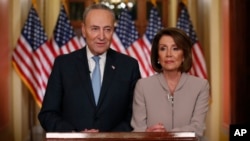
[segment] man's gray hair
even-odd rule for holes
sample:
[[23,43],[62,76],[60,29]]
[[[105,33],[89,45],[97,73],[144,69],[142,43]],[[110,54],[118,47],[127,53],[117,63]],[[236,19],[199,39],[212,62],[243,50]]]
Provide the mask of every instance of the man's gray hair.
[[112,14],[114,22],[115,22],[115,15],[114,11],[107,6],[103,4],[97,3],[99,4],[94,4],[86,8],[83,13],[83,21],[85,24],[87,13],[88,15],[89,11],[99,9],[106,10],[110,12]]

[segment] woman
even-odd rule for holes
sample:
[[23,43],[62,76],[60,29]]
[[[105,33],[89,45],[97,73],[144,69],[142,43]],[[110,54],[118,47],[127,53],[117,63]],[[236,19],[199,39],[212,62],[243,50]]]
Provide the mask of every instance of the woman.
[[151,54],[151,61],[153,69],[158,73],[150,77],[141,79],[137,82],[134,94],[133,109],[133,114],[131,124],[134,129],[134,131],[139,132],[143,131],[150,132],[181,131],[194,131],[198,137],[202,136],[205,129],[205,119],[209,105],[209,85],[208,81],[188,74],[189,71],[192,65],[192,56],[191,51],[192,45],[191,41],[184,31],[176,28],[166,28],[159,31],[153,40]]

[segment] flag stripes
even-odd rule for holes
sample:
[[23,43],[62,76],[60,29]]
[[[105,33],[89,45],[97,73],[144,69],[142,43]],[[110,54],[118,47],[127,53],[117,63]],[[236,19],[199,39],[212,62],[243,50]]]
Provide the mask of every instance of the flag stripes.
[[31,92],[36,101],[39,106],[41,106],[47,85],[47,82],[53,66],[54,60],[58,55],[69,53],[78,49],[79,49],[85,45],[85,42],[83,38],[78,38],[74,33],[73,27],[71,26],[65,10],[62,4],[59,14],[55,29],[54,30],[52,39],[50,41],[48,40],[37,13],[33,6],[31,8],[26,22],[24,27],[23,27],[21,35],[17,41],[17,45],[13,52],[12,57],[13,66],[17,72],[20,76],[22,80]]
[[138,33],[134,24],[134,21],[132,21],[132,18],[127,9],[124,9],[119,16],[117,26],[114,34],[112,40],[111,48],[115,49],[117,51],[128,55],[138,60],[139,65],[142,77],[146,77],[149,76],[149,71],[148,67],[149,63],[147,59],[146,58],[144,50],[140,39]]
[[190,17],[188,11],[186,7],[183,3],[180,4],[181,8],[181,13],[179,17],[178,16],[177,24],[177,28],[184,30],[191,39],[193,44],[192,50],[193,64],[192,68],[191,69],[190,74],[192,74],[199,77],[207,79],[207,73],[205,59],[203,54],[202,49],[199,42],[198,42],[196,34],[193,28],[192,21],[191,23]]
[[150,76],[154,74],[155,73],[151,65],[151,61],[150,57],[151,51],[152,42],[154,37],[160,29],[164,28],[163,27],[160,16],[159,15],[159,11],[158,13],[157,7],[152,7],[150,11],[148,26],[147,26],[145,34],[143,36],[140,41],[141,41],[141,45],[144,50],[145,58],[148,63],[147,62],[147,67],[148,75],[146,76]]
[[44,50],[44,48],[45,48],[49,47],[49,43],[47,41],[47,37],[43,28],[41,24],[40,20],[36,11],[32,6],[30,10],[29,11],[28,17],[22,30],[20,37],[18,38],[17,45],[13,52],[12,57],[12,61],[14,68],[18,73],[22,80],[30,90],[38,105],[41,105],[41,101],[43,100],[43,96],[46,88],[46,84],[47,82],[45,78],[49,75],[49,71],[46,71],[47,64],[40,61],[47,60],[46,56],[45,59],[42,54],[46,54]]

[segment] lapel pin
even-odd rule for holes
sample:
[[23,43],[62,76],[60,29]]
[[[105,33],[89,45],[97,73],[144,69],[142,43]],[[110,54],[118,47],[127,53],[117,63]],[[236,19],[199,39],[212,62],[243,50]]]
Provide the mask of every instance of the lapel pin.
[[111,65],[113,66],[111,66],[114,71],[115,67],[116,66]]

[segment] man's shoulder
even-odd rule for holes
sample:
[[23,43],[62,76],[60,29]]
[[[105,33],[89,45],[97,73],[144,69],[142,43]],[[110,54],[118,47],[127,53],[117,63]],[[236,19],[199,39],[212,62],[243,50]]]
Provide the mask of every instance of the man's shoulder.
[[134,58],[125,54],[118,52],[112,49],[109,50],[110,54],[111,54],[117,58],[115,59],[119,59],[125,61],[132,62],[136,62],[138,61]]
[[79,49],[69,53],[60,55],[55,58],[61,59],[64,58],[70,58],[80,56],[83,54],[83,48]]

